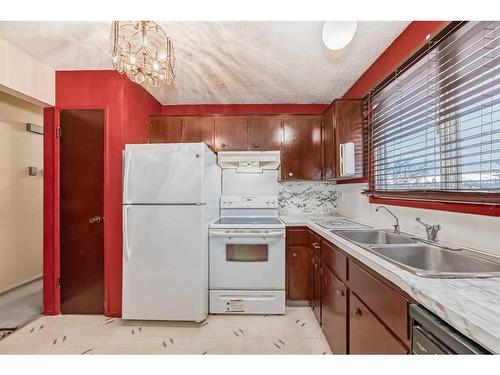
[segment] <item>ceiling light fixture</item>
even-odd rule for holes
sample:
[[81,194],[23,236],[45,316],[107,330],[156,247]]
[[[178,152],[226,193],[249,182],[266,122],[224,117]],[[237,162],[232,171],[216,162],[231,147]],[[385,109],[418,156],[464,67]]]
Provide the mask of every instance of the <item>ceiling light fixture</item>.
[[114,67],[121,74],[125,73],[129,79],[139,84],[146,82],[153,87],[158,87],[164,85],[169,85],[175,80],[175,55],[172,40],[166,34],[162,27],[152,21],[113,21],[111,28],[111,54]]
[[355,35],[357,30],[357,21],[326,21],[323,26],[322,33],[322,40],[326,47],[332,50],[339,50],[347,46],[351,42]]

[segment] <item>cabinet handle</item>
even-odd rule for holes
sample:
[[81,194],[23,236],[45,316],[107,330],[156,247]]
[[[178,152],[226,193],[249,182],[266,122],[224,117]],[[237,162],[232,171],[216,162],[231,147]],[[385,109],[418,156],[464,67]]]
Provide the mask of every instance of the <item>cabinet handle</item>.
[[362,314],[361,315],[361,310],[358,308],[354,308],[352,313],[353,317],[361,316]]
[[320,247],[321,246],[317,243],[312,243],[312,245],[315,249],[319,249]]
[[260,147],[259,146],[259,144],[255,143],[254,146],[256,148]]
[[288,174],[290,177],[294,175],[292,174],[294,173],[290,172]]
[[344,291],[342,290],[336,290],[335,293],[337,297],[341,297],[344,296]]
[[225,147],[226,145],[227,144],[223,143],[222,142],[221,147]]
[[315,269],[319,268],[318,267],[318,264],[317,263],[313,264],[315,265]]
[[293,252],[292,255],[294,257],[296,257],[297,256],[296,252]]

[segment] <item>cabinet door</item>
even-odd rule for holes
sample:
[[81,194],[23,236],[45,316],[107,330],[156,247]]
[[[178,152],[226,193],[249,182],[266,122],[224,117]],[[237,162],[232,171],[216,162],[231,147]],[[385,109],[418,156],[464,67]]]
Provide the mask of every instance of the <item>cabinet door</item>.
[[282,133],[281,118],[276,116],[257,116],[249,118],[249,132],[248,149],[258,151],[279,151],[281,147],[282,137]]
[[321,180],[322,174],[321,139],[321,116],[296,116],[285,118],[283,124],[282,180]]
[[335,152],[336,176],[340,178],[340,144],[351,142],[355,144],[355,176],[351,176],[348,178],[357,177],[362,177],[364,173],[363,162],[364,155],[363,152],[363,127],[362,104],[362,100],[338,100],[334,102]]
[[328,267],[323,266],[322,291],[322,330],[334,354],[347,354],[347,295],[348,291],[346,286],[338,279]]
[[319,324],[321,324],[322,320],[321,311],[321,283],[322,285],[321,278],[322,273],[321,266],[321,258],[314,255],[314,265],[313,288],[313,311]]
[[180,143],[182,140],[182,117],[166,116],[155,116],[150,118],[149,139],[149,143]]
[[351,293],[350,298],[349,338],[349,350],[350,354],[406,354],[409,352],[370,311],[361,300]]
[[311,252],[308,246],[302,247],[291,247],[287,249],[288,271],[288,299],[293,300],[307,301],[309,298],[309,264],[311,260]]
[[182,121],[182,143],[188,143],[205,142],[212,150],[214,146],[215,129],[214,126],[214,121],[213,117],[184,117]]
[[335,154],[336,156],[335,148],[334,125],[335,107],[332,103],[328,108],[322,115],[323,124],[322,129],[323,155],[323,178],[326,180],[331,180],[335,179]]
[[216,151],[246,151],[248,147],[248,120],[244,117],[221,117],[215,118],[215,147]]

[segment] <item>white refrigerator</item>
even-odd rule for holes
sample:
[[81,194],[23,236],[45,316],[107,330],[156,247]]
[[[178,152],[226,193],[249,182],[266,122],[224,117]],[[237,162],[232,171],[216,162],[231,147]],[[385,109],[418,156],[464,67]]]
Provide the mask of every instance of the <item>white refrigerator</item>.
[[124,155],[123,197],[123,272],[122,319],[203,321],[208,315],[208,225],[219,216],[219,205],[221,186],[221,173],[216,161],[216,155],[203,143],[188,143],[184,144],[126,144]]

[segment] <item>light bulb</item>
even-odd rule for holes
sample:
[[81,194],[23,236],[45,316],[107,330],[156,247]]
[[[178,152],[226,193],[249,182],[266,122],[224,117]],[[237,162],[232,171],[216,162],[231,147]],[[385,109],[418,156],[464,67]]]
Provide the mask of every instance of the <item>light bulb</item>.
[[145,80],[145,75],[140,71],[138,71],[135,75],[134,77],[136,82],[139,83],[143,83]]

